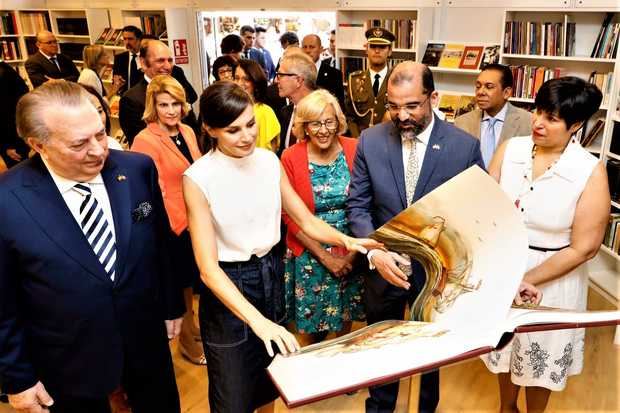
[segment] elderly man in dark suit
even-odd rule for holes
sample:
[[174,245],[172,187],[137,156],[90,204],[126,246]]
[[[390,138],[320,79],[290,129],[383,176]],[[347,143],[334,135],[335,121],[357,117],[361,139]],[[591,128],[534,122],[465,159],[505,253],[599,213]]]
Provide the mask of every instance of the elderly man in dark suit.
[[179,333],[184,309],[182,291],[176,283],[166,256],[168,221],[158,183],[157,171],[151,159],[136,153],[108,150],[105,128],[86,91],[73,82],[55,82],[44,85],[20,99],[17,110],[17,128],[38,155],[0,176],[0,357],[0,380],[12,406],[19,412],[50,411],[54,413],[110,413],[108,395],[122,384],[134,413],[181,412],[168,341]]
[[319,36],[315,34],[309,34],[302,39],[302,49],[313,61],[317,68],[317,75],[316,86],[325,89],[337,98],[342,110],[344,110],[344,89],[342,72],[330,65],[329,61],[321,61],[320,56],[323,50],[321,40]]
[[72,60],[68,57],[59,53],[59,47],[58,42],[54,34],[48,31],[41,31],[36,35],[38,52],[28,58],[25,65],[32,86],[36,88],[48,80],[53,79],[61,79],[73,81],[77,81],[79,76],[79,72]]
[[[438,97],[430,70],[424,65],[412,62],[403,62],[395,68],[388,79],[387,92],[387,106],[392,122],[380,124],[365,130],[361,134],[354,163],[347,208],[350,227],[356,237],[365,237],[420,198],[462,171],[476,164],[483,168],[479,141],[470,135],[442,121],[433,114],[432,108]],[[409,267],[411,274],[405,274],[396,264],[408,265],[407,259],[386,251],[375,249],[368,253],[369,264],[374,271],[367,277],[365,297],[368,324],[390,319],[403,319],[406,304],[414,301],[424,285],[425,275],[421,265],[415,262]],[[398,382],[371,388],[366,404],[366,412],[388,412],[394,410],[398,393]],[[420,411],[434,412],[439,400],[439,373],[437,371],[422,375],[419,407]]]

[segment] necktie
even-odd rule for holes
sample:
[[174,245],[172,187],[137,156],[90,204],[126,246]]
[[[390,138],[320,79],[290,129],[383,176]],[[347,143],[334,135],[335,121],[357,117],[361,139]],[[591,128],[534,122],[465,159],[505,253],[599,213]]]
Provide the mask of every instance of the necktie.
[[375,74],[374,78],[373,87],[372,85],[374,95],[375,97],[378,95],[380,83],[379,85],[380,74]]
[[405,179],[406,194],[407,202],[407,206],[411,205],[413,201],[413,198],[418,178],[419,170],[418,163],[418,159],[416,151],[416,141],[415,137],[411,136],[406,138],[405,142],[409,147],[409,151],[410,149],[407,165]]
[[486,134],[483,134],[481,144],[481,150],[484,164],[487,168],[493,156],[495,149],[495,143],[496,139],[494,126],[499,119],[491,117],[486,119],[488,122]]
[[55,65],[58,69],[60,72],[60,67],[57,59],[55,56],[50,58],[50,61],[55,64]]
[[88,183],[78,183],[72,188],[84,197],[79,210],[82,230],[99,261],[102,265],[107,275],[114,281],[115,273],[116,249],[114,235],[100,205],[97,200],[92,194],[90,187]]
[[127,84],[128,82],[128,88],[131,88],[133,85],[131,81],[132,74],[137,72],[136,55],[137,54],[132,53],[131,55],[130,62],[130,66],[128,75],[128,79]]

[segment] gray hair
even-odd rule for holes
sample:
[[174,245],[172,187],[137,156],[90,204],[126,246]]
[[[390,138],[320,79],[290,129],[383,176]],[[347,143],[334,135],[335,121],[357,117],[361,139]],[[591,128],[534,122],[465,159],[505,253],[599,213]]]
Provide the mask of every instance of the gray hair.
[[49,138],[51,134],[50,126],[45,123],[45,113],[50,108],[55,108],[78,107],[85,104],[91,105],[88,95],[88,92],[76,83],[65,81],[48,81],[39,87],[28,93],[19,100],[16,110],[16,125],[18,134],[24,141],[28,138],[33,138],[41,142],[46,142]]
[[281,63],[287,62],[291,65],[290,70],[303,78],[305,86],[311,90],[316,90],[317,69],[315,64],[310,57],[300,50],[298,53],[297,51],[288,53],[282,58]]

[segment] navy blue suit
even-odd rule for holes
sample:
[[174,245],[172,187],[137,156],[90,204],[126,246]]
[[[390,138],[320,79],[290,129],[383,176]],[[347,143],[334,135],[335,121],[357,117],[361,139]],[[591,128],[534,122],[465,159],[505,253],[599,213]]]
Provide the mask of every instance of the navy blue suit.
[[[366,237],[406,208],[405,176],[402,155],[401,137],[392,123],[383,123],[363,131],[359,139],[351,180],[347,209],[350,228],[355,237]],[[478,140],[466,133],[442,121],[435,117],[434,123],[413,198],[414,202],[459,173],[476,164],[484,169]],[[413,302],[424,284],[425,277],[422,267],[417,263],[413,263],[413,277],[409,291],[394,286],[385,281],[377,271],[371,271],[366,280],[365,302],[369,324],[388,319],[403,319],[406,304]],[[394,411],[398,390],[398,382],[369,389],[371,396],[366,403],[366,411],[379,412]],[[420,411],[434,411],[439,401],[439,372],[431,372],[422,376],[420,396]]]
[[151,159],[143,155],[111,150],[101,174],[107,191],[113,215],[117,250],[115,281],[109,279],[39,156],[23,162],[0,177],[0,380],[6,393],[17,393],[27,389],[40,380],[54,399],[103,399],[120,385],[128,392],[134,412],[162,411],[179,412],[179,402],[164,321],[182,316],[185,311],[182,290],[173,279],[171,268],[165,253],[169,226],[158,182],[157,172]]

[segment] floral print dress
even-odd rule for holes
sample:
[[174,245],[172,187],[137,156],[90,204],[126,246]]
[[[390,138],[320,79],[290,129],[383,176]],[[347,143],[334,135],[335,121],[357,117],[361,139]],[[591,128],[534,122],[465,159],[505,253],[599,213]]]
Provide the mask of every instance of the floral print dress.
[[[297,258],[288,249],[285,260],[285,278],[287,314],[290,321],[294,321],[298,332],[307,334],[320,332],[341,331],[344,322],[355,320],[363,320],[365,316],[362,302],[363,282],[362,274],[354,270],[340,279],[329,272],[307,249]],[[349,192],[350,174],[343,152],[341,152],[335,161],[328,165],[308,164],[315,205],[315,215],[346,235],[350,233],[345,209],[347,197]]]

